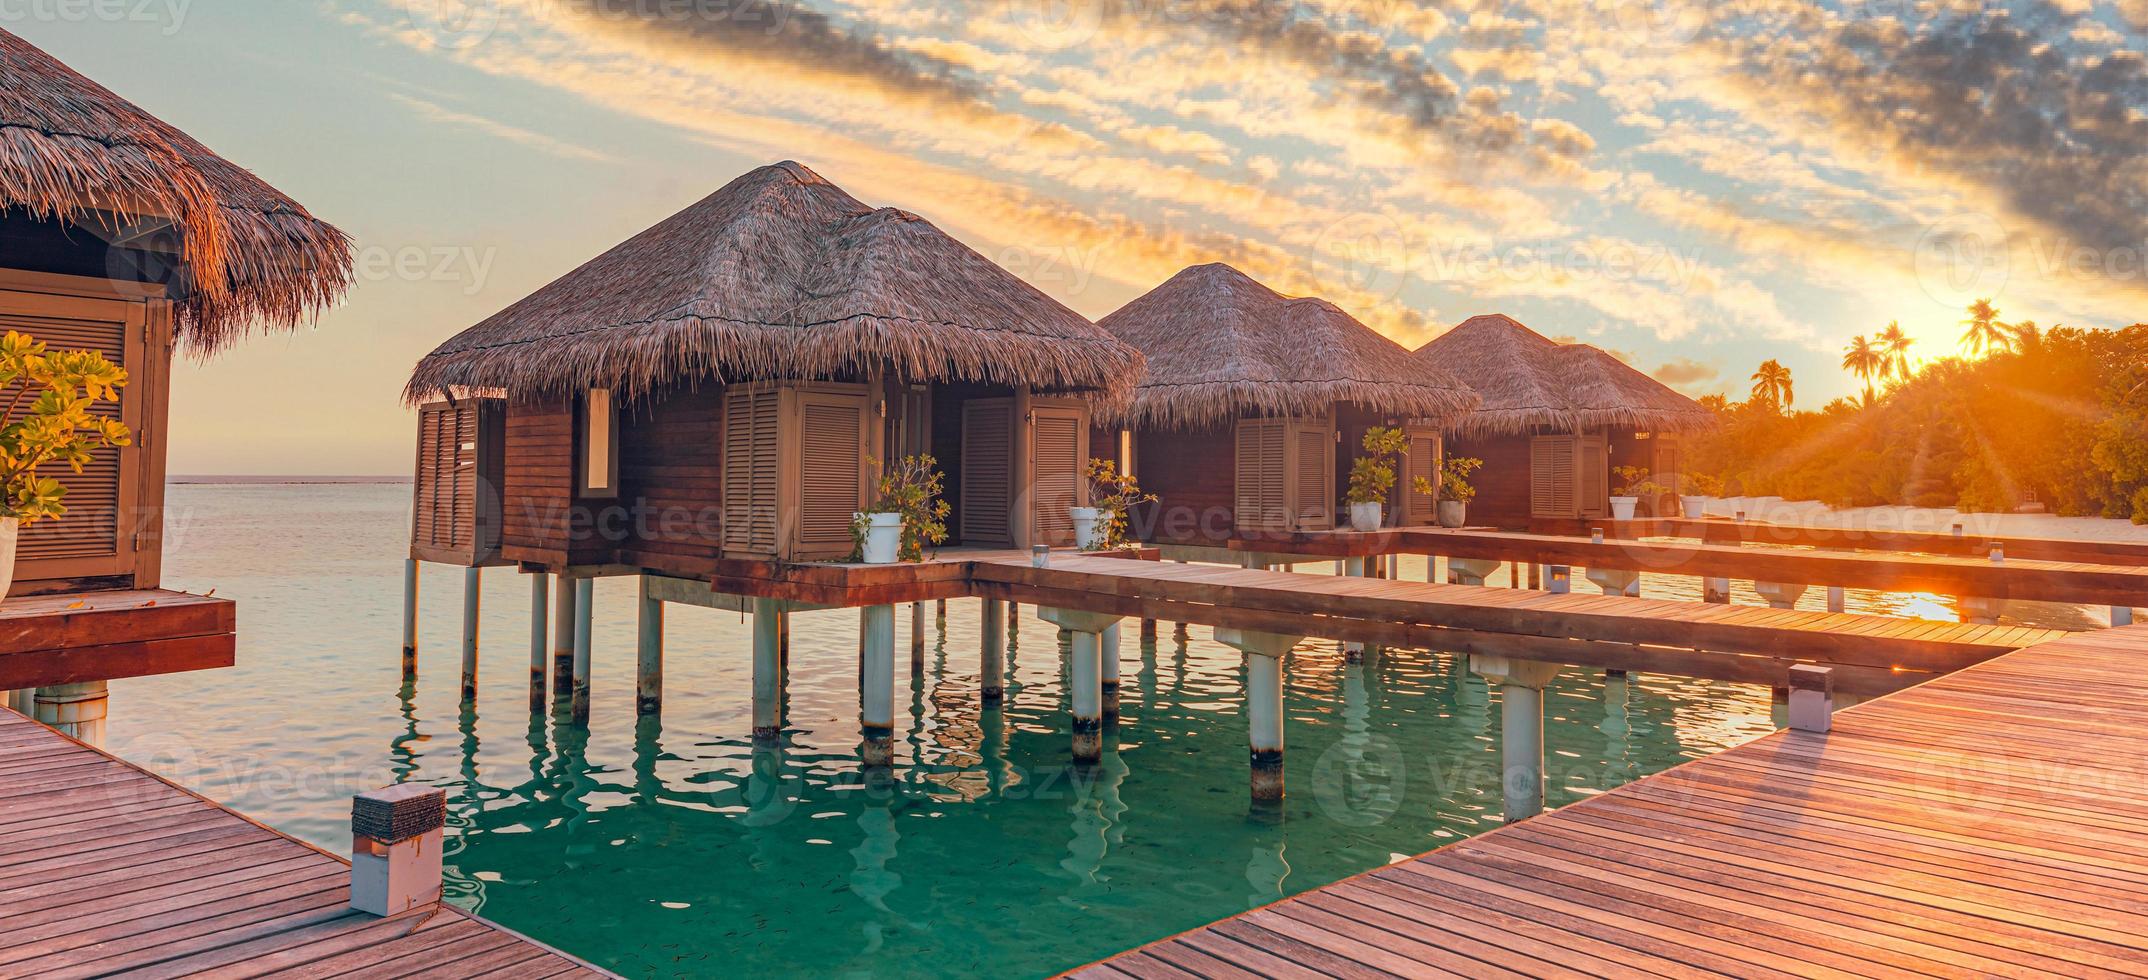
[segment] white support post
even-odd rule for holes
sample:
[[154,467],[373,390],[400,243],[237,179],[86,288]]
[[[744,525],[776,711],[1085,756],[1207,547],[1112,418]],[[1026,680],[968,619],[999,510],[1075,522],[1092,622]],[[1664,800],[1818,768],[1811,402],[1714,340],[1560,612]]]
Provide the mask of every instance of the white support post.
[[1831,718],[1835,705],[1830,668],[1815,665],[1800,664],[1789,668],[1790,687],[1788,694],[1788,726],[1795,731],[1825,734],[1831,729]]
[[475,701],[477,690],[478,649],[482,570],[478,567],[465,568],[461,649],[461,698],[465,701]]
[[1753,584],[1755,590],[1772,609],[1794,609],[1809,587],[1803,584],[1757,581]]
[[[1345,641],[1340,644],[1345,663],[1362,663],[1367,647],[1360,641]],[[1363,557],[1347,557],[1343,563],[1343,574],[1347,577],[1364,577],[1367,572],[1367,559]]]
[[573,678],[573,658],[575,625],[576,583],[563,572],[552,575],[551,681],[552,693],[556,699],[571,696]]
[[1827,611],[1831,613],[1842,613],[1846,611],[1846,589],[1841,586],[1827,586],[1826,603]]
[[1589,581],[1598,586],[1605,595],[1627,597],[1638,597],[1640,593],[1640,573],[1635,571],[1593,567],[1586,569],[1585,574]]
[[913,676],[920,675],[924,672],[926,648],[925,605],[922,601],[911,602],[910,615],[910,663]]
[[1118,624],[1122,618],[1113,614],[1040,606],[1036,611],[1040,618],[1070,633],[1068,652],[1072,707],[1073,759],[1077,764],[1093,764],[1102,760],[1103,705],[1101,652],[1102,642],[1100,634]]
[[532,588],[531,603],[529,665],[529,705],[532,712],[543,711],[547,693],[549,644],[548,573],[537,571],[530,575]]
[[30,716],[40,723],[92,746],[101,748],[104,744],[109,701],[108,681],[96,680],[41,687],[35,690]]
[[1447,562],[1449,584],[1484,586],[1487,580],[1500,566],[1500,561],[1490,559],[1450,558]]
[[982,600],[981,622],[981,697],[986,705],[998,705],[1004,700],[1007,632],[1006,614],[1008,605],[1000,600],[988,598]]
[[419,564],[416,558],[407,558],[405,562],[404,583],[401,666],[403,679],[408,680],[416,678],[418,613]]
[[782,724],[780,706],[781,692],[780,623],[784,614],[777,599],[755,598],[752,602],[752,736],[757,745],[772,745],[779,742]]
[[862,740],[861,759],[866,767],[885,768],[893,765],[894,652],[895,610],[892,605],[883,604],[864,607],[861,616],[860,724]]
[[1544,792],[1543,691],[1560,669],[1557,664],[1492,655],[1471,654],[1470,668],[1501,689],[1504,819],[1511,824],[1542,812]]
[[574,581],[571,714],[573,721],[585,724],[589,717],[592,655],[593,578],[581,578]]
[[1704,602],[1716,604],[1729,604],[1731,600],[1731,592],[1730,581],[1727,577],[1703,577],[1702,581]]
[[378,916],[388,916],[437,903],[442,897],[445,791],[422,783],[404,783],[357,795],[352,806],[352,841],[349,907]]
[[1115,623],[1099,633],[1100,688],[1102,715],[1107,723],[1116,722],[1120,713],[1120,652],[1121,624]]
[[637,714],[654,714],[661,712],[663,677],[664,613],[663,602],[650,594],[650,576],[644,575],[640,577],[637,644]]
[[1249,735],[1251,797],[1256,804],[1280,803],[1284,796],[1283,674],[1280,659],[1303,640],[1303,636],[1220,628],[1215,631],[1217,641],[1246,653],[1247,670],[1246,710]]

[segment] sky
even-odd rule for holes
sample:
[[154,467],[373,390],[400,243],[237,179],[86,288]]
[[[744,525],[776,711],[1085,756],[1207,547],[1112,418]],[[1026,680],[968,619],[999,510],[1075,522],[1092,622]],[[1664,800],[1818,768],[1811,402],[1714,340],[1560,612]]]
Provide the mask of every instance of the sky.
[[760,164],[799,160],[868,203],[917,212],[1084,315],[1098,319],[1190,263],[1225,260],[1286,293],[1324,296],[1410,348],[1472,315],[1503,311],[1547,335],[1596,343],[1687,394],[1745,393],[1755,364],[1772,357],[1792,368],[1797,406],[1816,406],[1859,387],[1838,365],[1847,340],[1899,320],[1921,358],[1958,354],[1964,306],[1988,296],[2006,320],[2112,328],[2148,319],[2148,0],[2047,0],[2008,6],[1903,0],[1635,4],[1613,0],[1434,4],[1371,0],[0,0],[0,23],[260,175],[356,240],[358,284],[317,323],[176,371],[170,468],[176,474],[400,474],[409,471],[415,423],[398,396],[414,362],[441,341]]

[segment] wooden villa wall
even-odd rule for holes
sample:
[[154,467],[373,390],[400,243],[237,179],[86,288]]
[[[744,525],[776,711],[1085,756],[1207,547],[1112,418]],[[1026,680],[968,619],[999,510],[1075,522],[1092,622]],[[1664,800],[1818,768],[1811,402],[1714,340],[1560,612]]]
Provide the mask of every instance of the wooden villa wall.
[[[1526,530],[1538,516],[1531,507],[1531,434],[1470,439],[1455,436],[1448,440],[1447,455],[1455,457],[1477,457],[1485,463],[1471,478],[1478,494],[1468,507],[1468,523],[1475,525]],[[1632,430],[1614,430],[1604,434],[1607,446],[1606,487],[1616,486],[1615,468],[1636,465],[1655,470],[1667,443],[1662,436],[1640,440]],[[1643,501],[1638,516],[1649,516],[1652,507],[1667,514],[1674,501]]]
[[722,387],[712,385],[678,390],[622,407],[620,430],[620,500],[645,506],[645,517],[630,529],[633,535],[622,546],[648,555],[700,560],[718,559],[722,549]]
[[1148,429],[1140,431],[1134,440],[1135,470],[1143,490],[1159,498],[1145,513],[1137,514],[1135,530],[1155,542],[1223,545],[1232,535],[1235,495],[1235,447],[1233,426],[1220,426],[1195,429]]

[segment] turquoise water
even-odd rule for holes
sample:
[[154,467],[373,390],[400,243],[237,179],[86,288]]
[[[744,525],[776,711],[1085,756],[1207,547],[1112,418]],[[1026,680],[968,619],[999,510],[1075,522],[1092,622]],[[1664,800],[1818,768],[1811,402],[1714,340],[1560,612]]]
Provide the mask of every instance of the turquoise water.
[[[228,670],[115,682],[108,747],[279,828],[336,850],[346,846],[350,794],[401,778],[439,784],[450,793],[449,880],[454,901],[626,975],[1052,973],[1496,826],[1499,698],[1452,656],[1393,650],[1363,666],[1345,665],[1332,643],[1309,640],[1286,663],[1287,802],[1276,815],[1249,808],[1240,655],[1196,627],[1180,642],[1167,622],[1152,648],[1126,630],[1122,716],[1100,767],[1072,769],[1057,631],[1024,611],[1004,710],[978,711],[978,601],[951,601],[944,633],[930,620],[923,672],[898,676],[897,769],[870,778],[857,767],[855,611],[794,615],[786,747],[758,752],[750,741],[749,630],[739,615],[675,606],[668,611],[666,702],[661,722],[633,714],[634,585],[628,578],[597,583],[593,716],[587,730],[527,710],[529,579],[498,568],[484,578],[480,698],[457,705],[461,571],[427,565],[418,682],[406,688],[398,673],[401,561],[409,488],[401,485],[174,485],[167,584],[240,600],[240,665]],[[1548,802],[1555,807],[1769,731],[1767,691],[1649,674],[1607,683],[1600,672],[1568,669],[1547,694]],[[1852,594],[1852,609],[1912,609],[1935,598]],[[1649,576],[1649,594],[1682,594],[1692,579]],[[1422,560],[1407,560],[1403,577],[1422,579]]]

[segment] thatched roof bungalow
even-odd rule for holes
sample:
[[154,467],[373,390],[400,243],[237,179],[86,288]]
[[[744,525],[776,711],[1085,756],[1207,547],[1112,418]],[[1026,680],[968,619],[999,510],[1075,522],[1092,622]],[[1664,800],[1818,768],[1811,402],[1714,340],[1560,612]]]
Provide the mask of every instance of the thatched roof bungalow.
[[[693,563],[726,558],[799,560],[842,557],[852,551],[851,514],[870,503],[878,462],[929,452],[947,474],[957,542],[1015,546],[1070,539],[1068,508],[1082,502],[1090,412],[1126,399],[1143,363],[1140,354],[916,215],[896,208],[870,208],[803,165],[785,162],[756,169],[442,344],[418,363],[405,393],[413,403],[468,393],[503,397],[501,557],[550,567],[616,561],[697,571]],[[711,516],[681,531],[640,530],[610,539],[572,533],[571,513],[616,506],[622,501]],[[425,414],[419,475],[421,499],[429,480],[425,452],[461,442],[450,420],[444,401]],[[442,478],[455,472],[451,459],[435,466]]]
[[1632,466],[1648,470],[1655,481],[1673,487],[1681,470],[1678,435],[1715,424],[1707,409],[1593,345],[1552,341],[1504,314],[1472,317],[1417,350],[1416,358],[1454,372],[1483,398],[1479,407],[1449,425],[1451,453],[1485,459],[1485,467],[1474,477],[1479,493],[1469,512],[1472,522],[1509,526],[1607,517],[1614,468]]
[[24,530],[14,592],[59,591],[96,586],[150,588],[158,581],[170,351],[174,340],[203,355],[220,349],[253,331],[295,328],[337,301],[352,280],[348,237],[258,178],[8,31],[0,30],[0,322],[60,348],[98,348],[131,374],[117,413],[139,434],[132,447],[100,451],[82,474],[67,478],[69,515]]
[[[1130,463],[1145,489],[1161,498],[1147,535],[1155,540],[1207,544],[1253,530],[1291,530],[1333,527],[1346,471],[1367,426],[1408,425],[1413,439],[1403,478],[1437,473],[1440,425],[1461,418],[1477,400],[1454,376],[1414,360],[1407,351],[1323,298],[1283,296],[1226,264],[1191,266],[1098,323],[1148,356],[1148,366],[1128,407],[1108,420],[1129,432]],[[1406,522],[1430,520],[1431,500],[1399,492],[1388,512]]]

